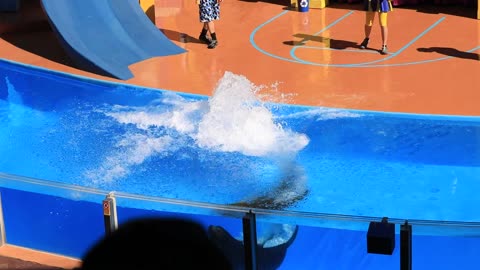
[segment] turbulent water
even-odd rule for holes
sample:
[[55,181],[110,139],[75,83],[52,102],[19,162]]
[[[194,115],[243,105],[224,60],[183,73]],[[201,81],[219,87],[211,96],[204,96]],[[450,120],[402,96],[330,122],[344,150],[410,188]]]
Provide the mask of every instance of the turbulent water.
[[0,171],[8,173],[122,192],[215,203],[233,203],[265,198],[273,203],[292,202],[280,205],[299,211],[422,219],[480,221],[478,213],[463,210],[480,207],[480,198],[476,195],[480,187],[480,122],[477,118],[445,117],[376,113],[313,107],[292,106],[269,102],[268,96],[259,94],[259,88],[243,76],[227,72],[217,85],[211,97],[198,96],[118,85],[114,87],[39,77],[5,76],[0,88],[0,154]]

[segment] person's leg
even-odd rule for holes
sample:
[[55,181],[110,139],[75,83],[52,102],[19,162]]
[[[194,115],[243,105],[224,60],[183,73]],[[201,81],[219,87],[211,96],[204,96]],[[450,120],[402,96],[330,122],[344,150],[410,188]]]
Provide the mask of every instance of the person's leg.
[[366,20],[364,32],[365,32],[365,37],[368,38],[369,38],[374,20],[375,12],[371,12],[369,11],[367,12],[366,13]]
[[382,42],[382,46],[381,53],[384,54],[388,54],[387,46],[388,38],[387,16],[387,14],[389,13],[385,12],[380,12],[379,15],[380,18],[379,18],[381,29]]
[[218,43],[217,37],[215,31],[215,26],[213,21],[212,21],[208,23],[208,28],[210,33],[211,39],[210,43],[208,44],[208,48],[211,49],[212,49],[216,47]]
[[218,45],[218,41],[217,39],[215,26],[214,22],[215,20],[219,20],[220,16],[220,5],[218,1],[216,0],[211,0],[211,19],[212,19],[208,24],[210,35],[212,39],[209,45],[208,46],[209,50],[214,48]]
[[364,29],[365,37],[360,46],[360,48],[364,49],[367,48],[368,43],[369,41],[369,37],[371,33],[373,23],[375,14],[375,12],[369,11],[367,11],[366,14],[366,19]]
[[208,24],[207,23],[209,19],[208,16],[208,9],[207,2],[204,0],[197,0],[198,5],[199,9],[199,19],[202,24],[202,28],[201,32],[199,36],[199,40],[207,44],[211,43],[211,39],[207,37],[208,28]]
[[203,25],[199,38],[199,40],[200,40],[208,44],[211,42],[211,39],[207,37],[208,29],[209,29],[208,24],[207,22],[204,22]]
[[214,21],[211,21],[207,23],[207,25],[209,32],[212,37],[213,40],[213,35],[215,35],[215,28]]

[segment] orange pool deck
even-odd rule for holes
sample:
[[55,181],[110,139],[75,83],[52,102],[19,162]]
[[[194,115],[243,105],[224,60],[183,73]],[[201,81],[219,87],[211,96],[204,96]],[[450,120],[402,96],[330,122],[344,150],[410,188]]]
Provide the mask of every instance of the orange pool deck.
[[72,269],[80,265],[80,261],[77,259],[39,251],[10,245],[4,245],[0,247],[0,269],[10,269],[35,270],[45,269],[43,270],[52,269]]
[[[198,18],[198,8],[193,0],[155,0],[155,22],[160,31],[188,52],[178,55],[153,58],[130,66],[135,77],[123,83],[155,88],[208,95],[212,95],[216,84],[226,71],[245,76],[256,85],[265,85],[260,94],[268,101],[317,106],[408,113],[463,115],[480,116],[480,20],[476,20],[477,10],[465,7],[416,6],[395,8],[388,18],[390,55],[382,55],[378,53],[381,43],[378,17],[374,24],[370,43],[371,49],[359,50],[358,45],[364,37],[363,30],[365,16],[360,4],[331,4],[325,9],[311,9],[305,14],[286,8],[290,1],[224,0],[221,6],[221,18],[216,24],[219,46],[211,50],[197,39],[201,28]],[[39,15],[33,29],[0,34],[0,57],[6,59],[74,74],[118,82],[119,80],[97,75],[75,68],[63,51],[54,35]],[[36,253],[26,252],[20,248],[14,256],[4,247],[0,247],[0,256],[12,256],[39,262]],[[60,257],[66,261],[46,264],[69,268],[76,264],[78,260]]]
[[[277,87],[266,87],[262,94],[270,95],[272,101],[318,106],[400,112],[466,115],[480,115],[480,107],[477,103],[480,97],[480,20],[476,19],[475,8],[426,6],[406,8],[398,7],[389,15],[389,55],[385,56],[372,49],[380,49],[381,42],[378,21],[374,24],[370,44],[372,50],[359,50],[358,45],[363,39],[364,12],[358,4],[333,4],[323,9],[312,9],[307,13],[288,11],[285,3],[270,3],[258,1],[226,0],[221,4],[221,18],[216,24],[219,46],[211,51],[197,39],[201,26],[198,20],[198,8],[192,1],[174,0],[156,0],[155,13],[157,27],[178,45],[185,48],[189,52],[178,55],[153,58],[130,66],[135,76],[124,83],[164,89],[211,95],[218,80],[228,71],[245,76],[255,84],[269,86],[278,82]],[[0,41],[0,57],[30,64],[82,75],[116,81],[76,69],[68,60],[54,36],[48,28],[34,32],[5,34]]]

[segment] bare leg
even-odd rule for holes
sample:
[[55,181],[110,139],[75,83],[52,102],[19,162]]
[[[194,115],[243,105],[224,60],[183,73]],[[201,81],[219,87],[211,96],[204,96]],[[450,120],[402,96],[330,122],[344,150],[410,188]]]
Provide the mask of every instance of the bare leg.
[[366,49],[368,45],[369,39],[370,33],[371,35],[372,26],[374,18],[375,13],[370,11],[366,12],[366,13],[364,29],[365,37],[360,46],[361,49]]
[[208,29],[208,24],[205,22],[204,21],[202,28],[202,30],[199,37],[199,40],[208,44],[211,42],[210,38],[207,37]]
[[215,22],[211,21],[207,23],[206,23],[210,33],[210,35],[214,33],[215,33],[215,28],[214,23]]
[[387,26],[381,26],[382,43],[381,54],[385,55],[388,54],[387,44],[388,34],[388,30]]
[[365,34],[365,38],[369,38],[369,37],[371,33],[373,22],[374,22],[375,12],[368,11],[367,13],[366,11],[365,23],[364,30]]
[[382,44],[383,46],[387,45],[388,37],[388,27],[386,26],[381,26],[381,30],[382,42],[383,42]]
[[387,44],[388,38],[387,16],[387,13],[385,12],[381,12],[380,14],[379,12],[380,19],[381,33],[382,39],[382,43],[381,54],[388,54]]
[[371,33],[372,26],[367,24],[366,24],[364,28],[365,33],[365,37],[361,44],[360,43],[360,48],[362,49],[366,49],[368,45],[370,33]]
[[370,25],[365,25],[364,32],[365,30],[365,37],[368,38],[369,38],[370,34],[371,34],[372,26]]
[[380,19],[381,33],[383,45],[382,43],[382,47],[383,46],[387,45],[388,37],[387,19],[387,13],[385,12],[381,12],[382,13],[379,13]]
[[212,49],[216,47],[218,43],[216,35],[215,30],[214,22],[213,21],[209,21],[211,22],[208,22],[208,28],[210,33],[211,39],[211,41],[208,46],[209,49]]

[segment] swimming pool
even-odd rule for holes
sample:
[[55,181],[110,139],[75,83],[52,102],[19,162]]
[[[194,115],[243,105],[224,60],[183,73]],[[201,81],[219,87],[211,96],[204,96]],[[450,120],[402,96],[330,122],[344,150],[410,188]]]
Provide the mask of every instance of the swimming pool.
[[[9,243],[79,257],[103,232],[102,216],[97,207],[104,195],[101,190],[118,192],[120,201],[119,216],[123,221],[140,216],[162,214],[157,209],[189,214],[207,224],[220,224],[239,237],[239,221],[220,215],[220,211],[198,212],[202,203],[233,204],[267,198],[265,206],[289,211],[272,212],[258,224],[278,221],[301,225],[300,231],[279,269],[384,269],[398,266],[398,244],[393,256],[366,255],[365,236],[369,216],[417,220],[414,232],[414,266],[424,270],[432,266],[436,269],[467,268],[477,263],[478,225],[467,223],[479,221],[478,207],[479,127],[479,118],[386,113],[288,105],[268,102],[268,97],[259,100],[257,89],[245,77],[228,73],[220,81],[212,97],[208,97],[97,81],[54,72],[7,61],[0,61],[0,156],[0,186]],[[169,206],[169,199],[192,202],[192,206]],[[284,237],[277,231],[276,240]],[[35,224],[34,232],[29,224]],[[418,220],[427,220],[423,225]]]
[[[82,79],[6,62],[0,62],[0,155],[9,158],[0,160],[0,172],[102,189],[129,193],[210,203],[229,204],[265,196],[287,201],[301,194],[307,194],[285,207],[295,211],[363,216],[387,216],[392,218],[449,221],[480,221],[480,213],[466,210],[480,207],[480,197],[476,196],[480,185],[480,117],[471,117],[401,114],[287,105],[268,102],[268,97],[258,98],[253,85],[243,76],[227,73],[219,82],[212,97],[202,96]],[[276,188],[283,179],[288,179],[288,188]]]

